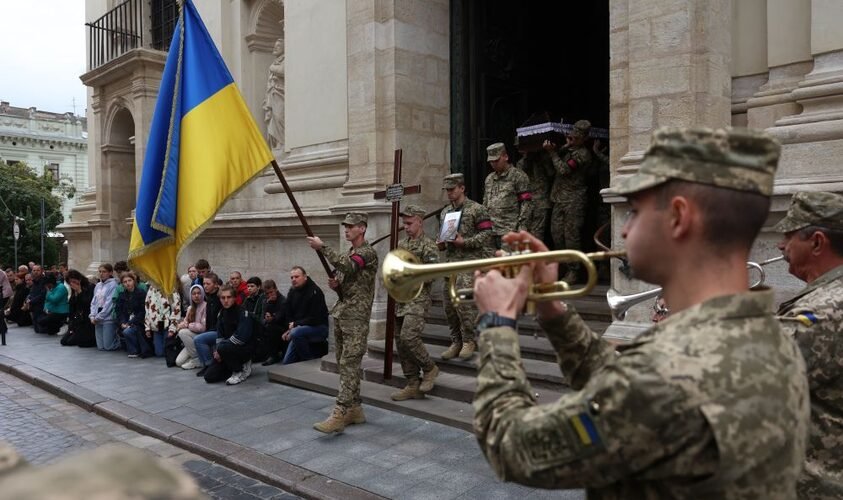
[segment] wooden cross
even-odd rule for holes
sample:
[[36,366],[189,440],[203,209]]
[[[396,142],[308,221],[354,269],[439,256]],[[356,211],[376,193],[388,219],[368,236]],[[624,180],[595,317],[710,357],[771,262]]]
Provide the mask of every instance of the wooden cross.
[[[390,251],[396,249],[398,244],[400,206],[400,202],[404,195],[417,194],[421,192],[421,185],[405,186],[401,183],[402,157],[403,153],[402,149],[396,149],[394,156],[393,184],[387,186],[385,190],[374,193],[374,199],[384,199],[392,204],[390,226]],[[391,379],[392,374],[393,350],[395,323],[395,300],[388,295],[387,305],[386,328],[384,370],[383,374],[385,380]]]

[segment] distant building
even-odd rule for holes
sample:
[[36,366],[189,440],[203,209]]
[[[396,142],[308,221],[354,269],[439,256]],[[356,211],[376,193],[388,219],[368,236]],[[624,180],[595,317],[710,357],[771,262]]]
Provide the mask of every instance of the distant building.
[[0,159],[10,164],[24,162],[39,174],[48,173],[61,182],[75,187],[77,195],[64,201],[62,205],[62,213],[66,222],[70,220],[72,208],[76,205],[79,195],[87,189],[89,179],[88,170],[87,119],[70,113],[56,113],[38,110],[34,107],[24,108],[11,106],[9,102],[4,101],[0,103]]

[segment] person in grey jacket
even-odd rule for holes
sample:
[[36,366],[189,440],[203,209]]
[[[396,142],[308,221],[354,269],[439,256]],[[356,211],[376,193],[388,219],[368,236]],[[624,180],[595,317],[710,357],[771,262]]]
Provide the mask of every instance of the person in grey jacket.
[[90,316],[91,323],[95,326],[95,336],[97,348],[101,350],[117,350],[120,346],[116,333],[116,322],[112,314],[113,305],[112,296],[117,286],[117,282],[113,277],[113,268],[111,264],[105,263],[98,268],[100,280],[95,286],[93,299],[91,303]]

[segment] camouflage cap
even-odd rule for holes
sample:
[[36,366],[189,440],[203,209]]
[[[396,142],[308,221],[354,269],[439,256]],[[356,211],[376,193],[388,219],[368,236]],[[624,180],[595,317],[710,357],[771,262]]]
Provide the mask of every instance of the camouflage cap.
[[636,193],[675,179],[771,196],[780,153],[780,144],[764,133],[747,129],[726,129],[690,128],[686,129],[663,127],[654,132],[651,144],[637,173],[621,180],[613,190],[622,195]]
[[464,175],[461,173],[454,173],[448,175],[444,177],[443,182],[443,189],[451,189],[456,187],[460,185],[464,185]]
[[829,192],[798,192],[791,198],[791,203],[786,216],[774,226],[774,231],[784,233],[795,231],[810,226],[817,226],[834,230],[843,231],[843,195]]
[[505,145],[500,142],[491,145],[486,148],[487,152],[487,161],[491,161],[498,160],[505,152]]
[[587,120],[580,120],[575,122],[569,135],[577,137],[588,137],[591,127],[591,123]]
[[349,225],[368,224],[368,215],[363,212],[348,212],[345,217],[341,224],[344,225]]
[[417,216],[423,218],[426,214],[425,210],[417,205],[409,204],[403,208],[400,212],[400,216]]

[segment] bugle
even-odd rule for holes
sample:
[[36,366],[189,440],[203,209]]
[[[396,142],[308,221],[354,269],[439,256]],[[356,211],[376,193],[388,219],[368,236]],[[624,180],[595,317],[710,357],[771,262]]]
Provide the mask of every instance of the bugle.
[[[615,289],[610,289],[607,293],[607,301],[611,311],[613,319],[617,321],[623,320],[631,307],[649,299],[658,297],[662,291],[661,287],[633,294],[625,295],[620,295]],[[758,279],[751,284],[750,288],[756,288],[763,285],[766,279],[766,273],[764,269],[766,265],[780,261],[785,257],[780,256],[759,262],[747,261],[747,268],[758,271],[759,275]]]

